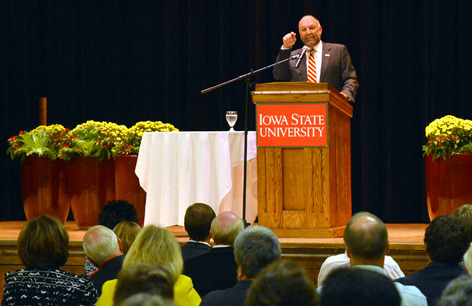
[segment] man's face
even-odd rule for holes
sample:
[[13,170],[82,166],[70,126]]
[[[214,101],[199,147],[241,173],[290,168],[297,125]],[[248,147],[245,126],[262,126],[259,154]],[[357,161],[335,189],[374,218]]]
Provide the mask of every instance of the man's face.
[[299,31],[300,37],[304,44],[309,47],[312,48],[320,42],[321,38],[322,28],[318,21],[314,17],[310,16],[305,16],[300,20],[299,25]]

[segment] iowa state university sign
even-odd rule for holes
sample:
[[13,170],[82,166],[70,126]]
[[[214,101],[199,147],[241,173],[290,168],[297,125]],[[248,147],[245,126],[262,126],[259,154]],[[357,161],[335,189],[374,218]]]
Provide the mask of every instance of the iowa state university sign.
[[316,104],[257,104],[257,145],[260,147],[314,147],[321,146],[326,147],[328,144],[328,129],[327,106],[326,102]]

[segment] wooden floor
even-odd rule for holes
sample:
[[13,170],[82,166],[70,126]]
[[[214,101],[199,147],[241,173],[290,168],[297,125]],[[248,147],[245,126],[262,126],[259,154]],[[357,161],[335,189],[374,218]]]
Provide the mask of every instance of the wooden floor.
[[[389,234],[390,248],[389,255],[395,259],[403,271],[407,275],[425,267],[428,262],[423,241],[426,224],[386,224]],[[283,257],[293,259],[306,269],[310,277],[315,280],[317,276],[322,263],[328,256],[344,252],[344,244],[342,238],[280,238]],[[4,274],[9,271],[22,268],[16,249],[16,243],[18,235],[25,221],[11,221],[7,222],[0,222],[0,292],[3,297],[3,290]],[[70,236],[70,257],[64,269],[77,274],[83,274],[84,255],[82,248],[82,240],[86,231],[78,228],[75,222],[66,222],[66,227]],[[183,245],[188,239],[187,234],[180,225],[167,228],[176,236],[178,241]]]

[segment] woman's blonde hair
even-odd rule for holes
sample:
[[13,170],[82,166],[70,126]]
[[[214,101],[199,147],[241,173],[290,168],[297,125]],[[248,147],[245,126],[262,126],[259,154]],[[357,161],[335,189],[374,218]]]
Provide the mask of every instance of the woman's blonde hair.
[[177,277],[182,274],[183,268],[183,261],[180,246],[174,235],[166,229],[155,225],[148,225],[141,230],[128,252],[123,263],[123,269],[140,264],[150,264],[162,266],[169,270],[175,281]]
[[127,254],[131,246],[136,238],[138,234],[141,230],[141,228],[137,223],[130,221],[123,221],[118,224],[117,224],[113,230],[113,231],[120,239],[122,244],[123,254]]

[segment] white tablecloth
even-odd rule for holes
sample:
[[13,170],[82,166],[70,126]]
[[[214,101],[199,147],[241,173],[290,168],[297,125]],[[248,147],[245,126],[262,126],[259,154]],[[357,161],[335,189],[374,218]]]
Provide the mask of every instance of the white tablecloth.
[[[214,209],[216,214],[225,211],[232,211],[242,218],[244,142],[244,132],[170,132],[166,133],[144,133],[136,167],[136,173],[142,187],[147,193],[144,225],[157,224],[162,226],[183,225],[185,212],[188,206],[197,202],[208,204]],[[249,223],[253,222],[257,215],[257,190],[256,139],[255,132],[248,132],[247,166],[246,219]]]

